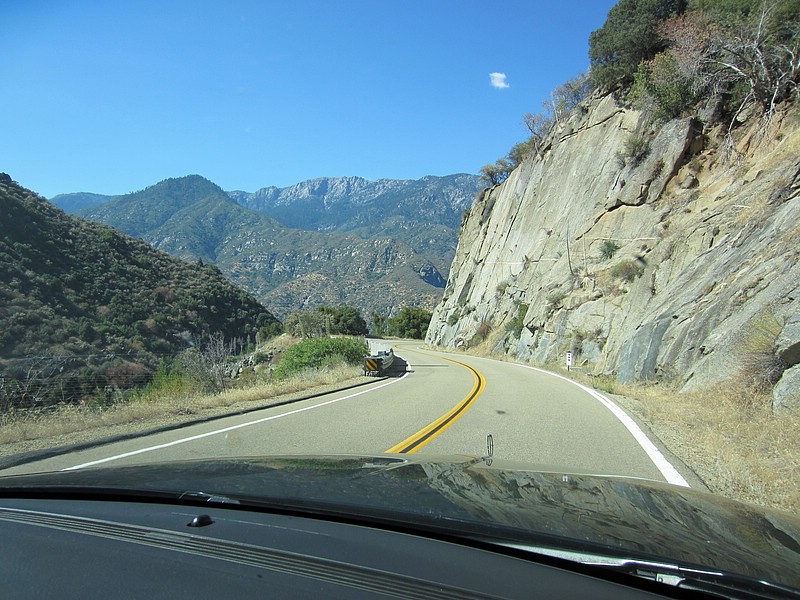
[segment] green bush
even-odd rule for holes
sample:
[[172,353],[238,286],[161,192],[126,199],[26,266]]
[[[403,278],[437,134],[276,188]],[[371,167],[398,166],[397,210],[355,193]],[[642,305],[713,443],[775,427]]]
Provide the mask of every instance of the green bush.
[[612,276],[622,279],[627,282],[631,282],[635,279],[641,276],[644,271],[644,266],[637,260],[632,259],[616,264],[611,271]]
[[601,254],[603,258],[608,259],[612,258],[621,247],[615,240],[604,240],[604,241],[601,247]]
[[273,321],[268,324],[263,326],[258,329],[258,339],[263,342],[278,336],[284,332],[284,325],[279,321]]
[[186,397],[194,393],[205,391],[203,383],[188,370],[181,367],[178,361],[166,360],[161,362],[157,371],[150,382],[145,386],[133,392],[133,397],[145,400],[150,400],[158,398],[177,398]]
[[625,141],[622,152],[617,153],[620,169],[626,165],[630,165],[634,167],[638,166],[646,158],[650,151],[650,140],[645,134],[633,134]]
[[652,109],[654,119],[659,120],[667,120],[677,117],[694,104],[697,99],[694,80],[684,75],[679,68],[674,55],[671,51],[659,53],[652,61],[644,61],[638,66],[628,98],[636,107],[645,110]]
[[423,339],[426,333],[432,317],[431,311],[416,307],[404,307],[398,316],[390,318],[388,322],[388,331],[390,335],[415,339]]
[[288,348],[283,354],[274,372],[276,378],[285,378],[309,369],[316,369],[343,363],[359,366],[370,351],[362,338],[313,338],[304,340]]
[[609,88],[621,83],[626,84],[631,82],[638,66],[642,61],[652,59],[665,45],[658,31],[659,25],[668,19],[683,12],[686,6],[686,0],[620,0],[609,12],[605,23],[601,28],[592,32],[589,39],[590,50],[591,76],[597,86]]
[[458,321],[460,317],[460,311],[461,310],[457,309],[455,311],[450,314],[446,323],[450,326],[454,326]]
[[506,326],[506,331],[515,337],[519,337],[524,326],[525,322],[525,316],[530,305],[523,303],[517,303],[517,314]]

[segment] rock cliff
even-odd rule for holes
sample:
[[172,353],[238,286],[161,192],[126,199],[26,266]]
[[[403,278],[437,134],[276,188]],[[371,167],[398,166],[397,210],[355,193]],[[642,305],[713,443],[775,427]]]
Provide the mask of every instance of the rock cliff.
[[539,153],[516,169],[503,184],[484,191],[465,217],[443,299],[435,310],[426,342],[447,347],[470,345],[487,338],[495,350],[534,363],[563,362],[567,350],[591,373],[612,375],[622,382],[653,380],[675,384],[686,390],[710,385],[747,372],[774,387],[775,408],[800,404],[797,387],[789,382],[800,380],[800,266],[800,119],[795,112],[774,119],[767,131],[756,115],[735,129],[735,147],[727,147],[719,128],[705,124],[703,114],[652,127],[640,112],[621,107],[612,96],[593,96],[545,140]]

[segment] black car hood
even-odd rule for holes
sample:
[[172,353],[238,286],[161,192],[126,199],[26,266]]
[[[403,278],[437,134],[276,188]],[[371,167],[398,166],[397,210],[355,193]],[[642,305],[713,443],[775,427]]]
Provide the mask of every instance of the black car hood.
[[198,499],[324,515],[349,516],[366,522],[403,524],[420,529],[435,529],[474,538],[500,540],[516,546],[544,547],[596,553],[601,549],[621,558],[655,559],[710,568],[800,588],[800,519],[792,515],[759,508],[686,488],[646,480],[538,471],[494,461],[461,456],[381,456],[300,456],[192,461],[0,477],[0,496],[99,490],[138,495]]

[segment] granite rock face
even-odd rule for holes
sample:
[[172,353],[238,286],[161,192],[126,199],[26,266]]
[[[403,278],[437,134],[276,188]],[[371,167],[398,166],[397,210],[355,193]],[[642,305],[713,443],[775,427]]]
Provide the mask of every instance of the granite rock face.
[[777,413],[800,410],[800,366],[794,366],[785,371],[773,390],[773,410]]
[[463,222],[457,251],[441,303],[436,307],[426,340],[430,344],[453,347],[475,344],[477,331],[491,328],[495,349],[535,363],[561,362],[568,350],[592,373],[612,375],[622,382],[651,380],[668,381],[688,389],[711,385],[740,373],[748,352],[772,352],[787,367],[797,364],[800,310],[800,135],[797,121],[776,119],[767,135],[758,135],[756,124],[743,126],[736,132],[737,150],[724,153],[719,132],[694,118],[680,119],[652,129],[639,112],[620,107],[611,96],[594,96],[549,138],[540,154],[523,162],[505,182],[482,193]]

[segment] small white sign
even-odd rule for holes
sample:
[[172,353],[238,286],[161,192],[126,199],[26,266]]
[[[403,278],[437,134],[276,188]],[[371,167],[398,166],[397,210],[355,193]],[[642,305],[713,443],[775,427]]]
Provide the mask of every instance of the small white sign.
[[572,352],[567,352],[566,355],[566,363],[567,367],[571,367],[573,364],[573,356]]

